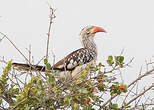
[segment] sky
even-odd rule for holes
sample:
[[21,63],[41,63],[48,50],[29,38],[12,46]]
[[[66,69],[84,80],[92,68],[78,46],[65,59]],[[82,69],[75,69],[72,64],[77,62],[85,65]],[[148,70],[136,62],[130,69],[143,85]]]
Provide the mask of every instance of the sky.
[[[120,52],[124,49],[125,62],[127,62],[134,57],[134,60],[132,64],[132,68],[128,68],[123,70],[124,74],[123,76],[125,81],[128,83],[135,79],[139,72],[141,67],[145,67],[145,61],[154,60],[154,48],[153,44],[154,38],[154,14],[153,12],[154,8],[153,4],[153,0],[51,0],[0,0],[0,31],[6,34],[16,45],[20,49],[24,55],[28,57],[28,53],[27,48],[31,45],[32,56],[34,56],[34,62],[37,63],[46,53],[46,43],[49,21],[49,3],[56,11],[56,18],[53,23],[51,29],[50,50],[50,61],[52,62],[52,50],[54,53],[57,61],[76,49],[81,48],[79,33],[83,27],[90,25],[100,26],[108,32],[104,34],[100,33],[96,34],[95,41],[97,45],[98,49],[98,62],[102,62],[105,63],[108,56],[111,55],[115,56],[120,54]],[[5,38],[0,43],[0,51],[1,49],[0,57],[5,56],[6,60],[13,59],[14,62],[20,62],[24,63],[25,61],[23,57],[19,53]],[[145,80],[145,85],[151,83],[153,79],[147,80],[149,81]]]

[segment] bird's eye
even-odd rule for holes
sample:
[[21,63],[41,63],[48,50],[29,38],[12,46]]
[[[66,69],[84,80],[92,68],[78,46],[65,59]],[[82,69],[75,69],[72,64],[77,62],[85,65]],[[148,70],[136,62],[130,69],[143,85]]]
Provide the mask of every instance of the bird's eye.
[[85,33],[90,34],[90,32],[88,31]]

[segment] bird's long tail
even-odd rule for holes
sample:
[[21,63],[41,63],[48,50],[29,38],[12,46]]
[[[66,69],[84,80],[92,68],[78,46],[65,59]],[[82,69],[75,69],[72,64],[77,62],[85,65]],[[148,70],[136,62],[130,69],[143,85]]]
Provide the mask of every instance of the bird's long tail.
[[31,70],[34,71],[38,71],[45,72],[46,68],[45,70],[45,66],[37,65],[32,65],[20,63],[12,63],[13,67],[16,69],[27,71]]

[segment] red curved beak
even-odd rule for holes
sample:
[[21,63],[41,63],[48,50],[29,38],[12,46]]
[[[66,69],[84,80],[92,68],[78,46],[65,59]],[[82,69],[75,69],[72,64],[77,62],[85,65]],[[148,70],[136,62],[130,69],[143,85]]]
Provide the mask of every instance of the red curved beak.
[[105,32],[107,31],[103,29],[103,28],[95,26],[93,29],[93,33],[101,32]]

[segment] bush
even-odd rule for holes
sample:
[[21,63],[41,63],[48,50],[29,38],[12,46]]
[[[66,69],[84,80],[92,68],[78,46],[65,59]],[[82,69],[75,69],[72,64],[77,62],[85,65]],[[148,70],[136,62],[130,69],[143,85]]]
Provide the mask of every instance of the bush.
[[[130,101],[126,101],[131,90],[129,88],[135,84],[132,81],[132,84],[127,86],[123,80],[120,84],[117,80],[115,73],[119,72],[116,70],[119,70],[128,66],[131,61],[128,64],[124,63],[124,56],[118,56],[114,57],[110,55],[107,60],[107,65],[104,65],[100,62],[96,67],[92,67],[88,66],[83,70],[79,74],[81,75],[75,79],[63,80],[50,73],[44,73],[44,74],[37,72],[27,72],[23,74],[21,70],[15,70],[11,68],[11,61],[9,61],[3,72],[2,76],[0,78],[0,107],[4,109],[17,110],[22,110],[20,109],[29,110],[43,110],[66,109],[71,109],[76,110],[80,109],[87,110],[99,109],[110,110],[117,110],[128,109],[141,106],[139,104],[134,106],[130,104],[140,97],[146,92],[151,89],[154,85],[151,86],[147,91],[143,91],[141,95],[137,95],[130,99]],[[114,99],[118,98],[119,96],[124,98],[120,102],[116,102]]]

